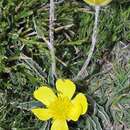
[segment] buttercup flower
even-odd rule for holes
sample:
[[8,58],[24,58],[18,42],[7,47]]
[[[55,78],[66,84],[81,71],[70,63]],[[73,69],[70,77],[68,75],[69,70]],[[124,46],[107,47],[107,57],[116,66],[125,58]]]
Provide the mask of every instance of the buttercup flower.
[[113,0],[84,0],[85,2],[91,5],[96,6],[103,6],[108,4]]
[[56,95],[48,86],[43,86],[34,91],[34,97],[41,102],[47,107],[43,108],[36,108],[32,109],[32,111],[40,120],[45,121],[51,118],[52,118],[52,123],[51,130],[68,130],[67,120],[68,121],[72,120],[73,121],[77,121],[79,118],[79,116],[85,114],[88,108],[88,103],[86,98],[84,94],[83,93],[79,93],[73,98],[76,88],[75,84],[70,80],[68,79],[65,80],[59,79],[56,81],[56,87],[57,91]]

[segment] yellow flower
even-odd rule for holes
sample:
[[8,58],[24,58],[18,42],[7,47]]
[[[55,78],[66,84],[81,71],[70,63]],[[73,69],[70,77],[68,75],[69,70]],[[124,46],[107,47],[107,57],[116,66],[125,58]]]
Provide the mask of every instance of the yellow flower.
[[34,91],[34,97],[41,102],[47,107],[43,108],[36,108],[32,109],[32,111],[39,119],[43,121],[47,120],[51,118],[53,119],[52,122],[51,130],[68,130],[68,128],[67,121],[74,120],[72,121],[77,121],[80,115],[81,115],[85,114],[88,108],[88,103],[86,98],[84,94],[82,93],[78,93],[73,99],[74,92],[75,94],[76,87],[74,83],[71,80],[67,79],[66,80],[58,79],[56,82],[57,95],[48,87],[47,86],[43,86]]
[[108,4],[113,0],[84,0],[85,2],[91,5],[96,6],[103,6]]

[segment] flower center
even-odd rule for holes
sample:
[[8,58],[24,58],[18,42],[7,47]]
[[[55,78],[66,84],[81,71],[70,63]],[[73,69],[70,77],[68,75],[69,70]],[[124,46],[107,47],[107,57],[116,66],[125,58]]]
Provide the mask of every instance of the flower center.
[[70,109],[72,104],[69,98],[68,97],[58,96],[58,98],[53,102],[52,102],[48,108],[49,109],[51,110],[52,114],[54,119],[68,119],[67,115],[68,115]]

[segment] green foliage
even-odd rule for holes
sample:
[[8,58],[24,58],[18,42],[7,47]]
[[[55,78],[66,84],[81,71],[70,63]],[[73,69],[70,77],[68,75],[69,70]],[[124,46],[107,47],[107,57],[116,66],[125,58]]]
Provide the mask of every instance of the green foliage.
[[[42,105],[38,102],[35,102],[33,98],[33,91],[41,85],[51,83],[50,75],[51,75],[50,67],[51,63],[50,54],[46,44],[38,35],[44,35],[48,40],[48,26],[49,20],[48,13],[49,5],[48,0],[1,0],[0,3],[0,130],[48,130],[51,122],[42,122],[36,119],[30,111],[32,107]],[[77,89],[85,93],[88,98],[89,104],[88,113],[82,117],[78,122],[70,122],[69,125],[70,129],[79,130],[100,130],[121,129],[125,128],[125,130],[130,129],[130,87],[129,76],[130,70],[129,65],[130,53],[129,55],[130,48],[129,44],[130,36],[130,4],[129,0],[113,0],[111,4],[101,9],[99,24],[99,29],[97,45],[89,67],[87,68],[89,76],[85,80],[77,82]],[[94,8],[87,5],[81,0],[64,0],[66,1],[56,1],[55,24],[55,44],[54,44],[56,52],[57,66],[58,77],[68,78],[72,79],[80,69],[86,58],[91,44],[91,40],[94,18]]]

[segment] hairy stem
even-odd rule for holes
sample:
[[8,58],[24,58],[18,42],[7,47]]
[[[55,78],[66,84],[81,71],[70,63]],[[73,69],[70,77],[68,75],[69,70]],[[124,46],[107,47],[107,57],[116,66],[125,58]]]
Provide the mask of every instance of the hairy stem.
[[99,12],[100,12],[100,8],[101,7],[97,6],[95,8],[95,19],[93,31],[92,38],[92,42],[91,47],[89,51],[88,57],[83,65],[81,69],[78,73],[76,77],[73,79],[74,81],[84,79],[86,76],[86,72],[87,74],[86,69],[89,64],[91,59],[96,45],[97,37],[98,22]]
[[56,76],[56,66],[55,53],[54,44],[53,46],[54,42],[54,15],[55,11],[54,13],[55,7],[55,5],[54,0],[50,0],[50,6],[49,21],[49,43],[48,44],[50,51],[52,63],[52,75],[55,76]]

